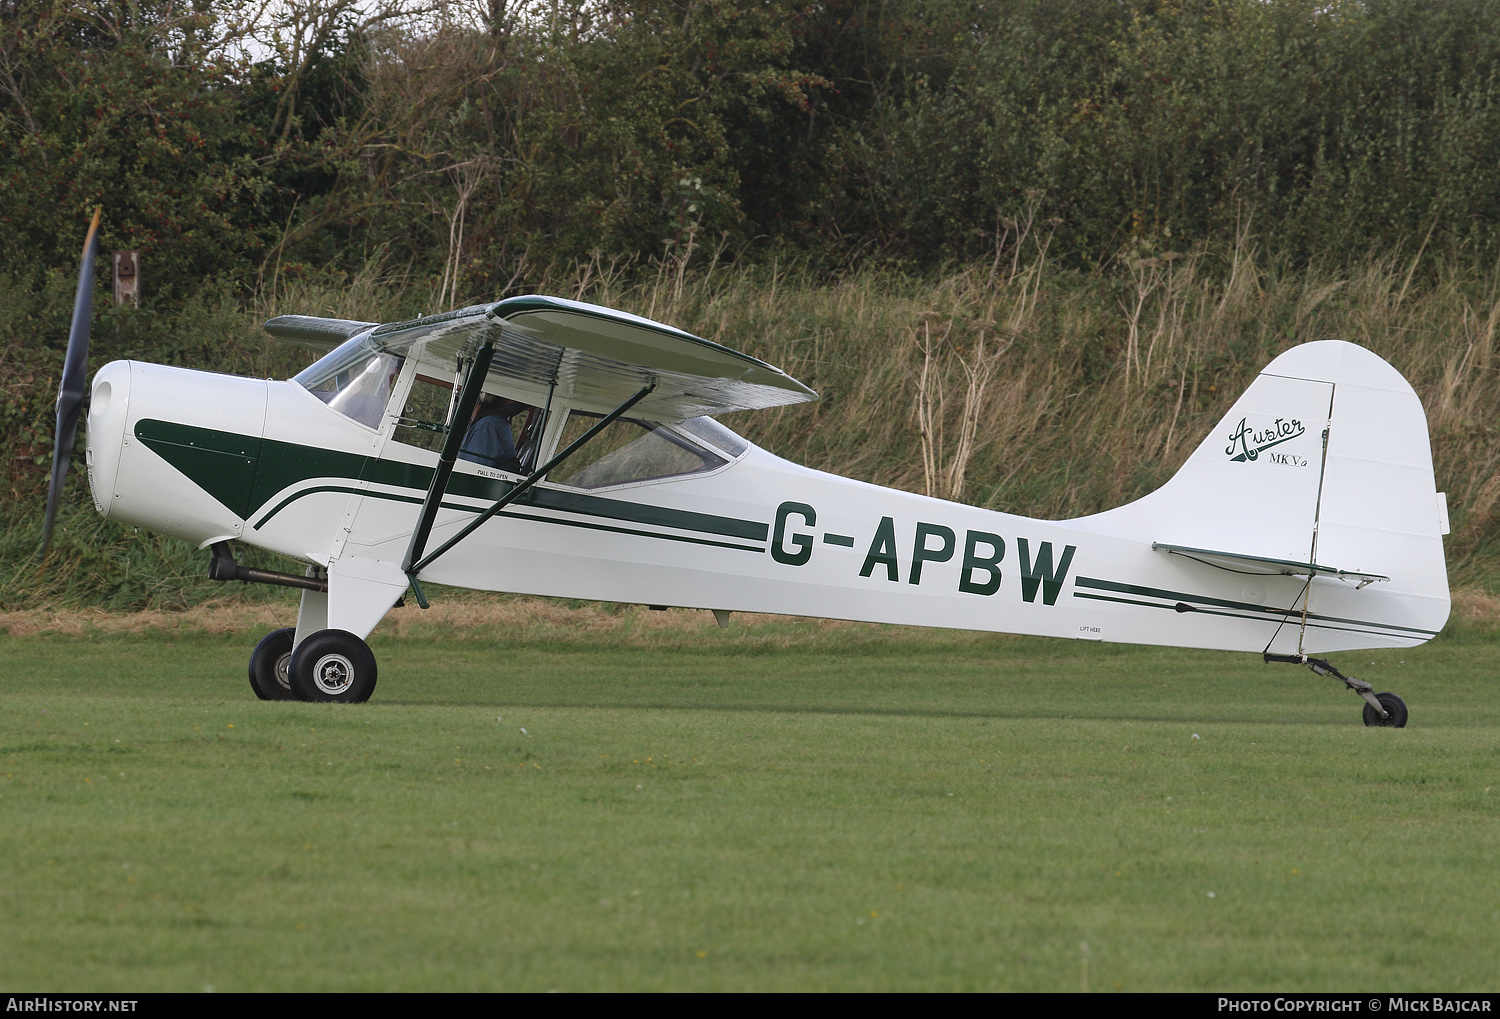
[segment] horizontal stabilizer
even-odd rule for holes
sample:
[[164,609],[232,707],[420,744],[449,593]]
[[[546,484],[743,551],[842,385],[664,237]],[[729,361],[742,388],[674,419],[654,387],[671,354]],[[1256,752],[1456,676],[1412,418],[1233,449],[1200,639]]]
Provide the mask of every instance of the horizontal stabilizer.
[[1319,576],[1354,579],[1361,581],[1360,587],[1373,582],[1391,580],[1387,576],[1350,570],[1345,570],[1314,563],[1304,563],[1265,557],[1153,542],[1153,550],[1179,555],[1225,570],[1258,575]]

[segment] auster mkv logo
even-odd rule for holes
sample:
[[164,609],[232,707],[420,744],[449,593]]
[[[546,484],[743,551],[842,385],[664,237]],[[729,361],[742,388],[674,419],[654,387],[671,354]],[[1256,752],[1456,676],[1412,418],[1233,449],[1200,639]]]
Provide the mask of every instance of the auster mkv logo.
[[[1277,417],[1270,427],[1254,430],[1248,428],[1244,417],[1230,437],[1230,442],[1224,453],[1234,462],[1256,461],[1262,452],[1272,447],[1303,435],[1306,429],[1298,419],[1285,419]],[[1273,453],[1273,458],[1278,462],[1302,461],[1291,466],[1304,466],[1306,461],[1299,458],[1288,458],[1284,461]]]

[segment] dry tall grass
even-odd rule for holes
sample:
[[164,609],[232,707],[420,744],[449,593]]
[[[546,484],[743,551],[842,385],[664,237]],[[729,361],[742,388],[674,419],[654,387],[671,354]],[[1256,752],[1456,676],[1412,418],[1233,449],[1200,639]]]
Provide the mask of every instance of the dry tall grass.
[[683,281],[678,273],[634,283],[590,265],[554,282],[555,291],[653,316],[776,363],[820,392],[818,403],[734,416],[729,423],[769,449],[808,465],[893,486],[1036,516],[1062,518],[1099,511],[1144,495],[1168,479],[1266,363],[1294,344],[1327,337],[1352,340],[1385,357],[1413,382],[1428,411],[1439,487],[1448,493],[1454,531],[1447,543],[1456,581],[1491,586],[1500,582],[1500,350],[1500,277],[1429,268],[1418,280],[1415,263],[1373,258],[1350,271],[1290,270],[1261,257],[1248,240],[1221,256],[1167,252],[1132,258],[1115,278],[1051,272],[1040,242],[1019,262],[953,272],[934,282],[865,271],[832,285],[815,284],[783,271],[706,272]]
[[[771,451],[811,466],[896,487],[1039,517],[1064,518],[1095,512],[1140,497],[1166,481],[1266,362],[1295,343],[1322,338],[1352,339],[1385,357],[1412,381],[1428,410],[1439,487],[1448,493],[1453,531],[1447,542],[1453,585],[1500,592],[1500,350],[1500,277],[1374,258],[1350,271],[1290,270],[1262,257],[1244,240],[1222,255],[1136,252],[1117,274],[1089,276],[1054,271],[1047,262],[1045,241],[1024,238],[987,264],[926,281],[878,271],[857,271],[832,284],[779,268],[693,270],[673,261],[648,276],[596,261],[556,274],[536,288],[654,317],[764,358],[820,391],[817,403],[730,416],[726,422]],[[183,589],[203,557],[181,543],[136,536],[100,523],[80,505],[45,580],[37,578],[33,513],[17,504],[0,540],[0,607],[107,604],[117,607],[175,607],[224,593],[211,585]],[[263,297],[231,325],[238,359],[259,374],[291,374],[311,356],[265,337],[257,324],[272,313],[304,313],[388,321],[432,309],[436,291],[389,275],[374,261],[356,278],[333,287],[299,283]]]

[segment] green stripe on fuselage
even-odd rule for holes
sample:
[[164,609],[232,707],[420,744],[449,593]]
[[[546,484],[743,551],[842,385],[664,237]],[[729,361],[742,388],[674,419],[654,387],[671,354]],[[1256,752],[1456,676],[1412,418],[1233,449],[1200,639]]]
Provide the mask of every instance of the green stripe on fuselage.
[[[435,468],[391,460],[143,418],[136,426],[136,434],[152,449],[233,512],[247,521],[261,510],[268,510],[251,524],[256,530],[302,495],[325,489],[307,489],[266,507],[276,495],[306,481],[321,479],[356,481],[425,493],[432,480]],[[770,531],[767,523],[628,502],[579,493],[533,487],[516,501],[519,505],[764,542]],[[455,472],[449,479],[447,495],[495,502],[511,490],[512,482]],[[231,450],[255,448],[259,454],[230,454]]]
[[254,486],[262,443],[259,438],[147,419],[143,419],[135,428],[135,437],[238,516],[245,519],[258,503],[254,499]]
[[[1240,601],[1079,576],[1075,578],[1075,586],[1085,588],[1164,599],[1174,602],[1179,601],[1196,605],[1205,605],[1282,617],[1289,620],[1301,615],[1301,610],[1294,606],[1286,609]],[[1421,635],[1427,640],[1439,632],[1391,623],[1336,617],[1308,611],[1307,619],[1331,623],[1344,623],[1362,627],[1379,628]],[[1075,597],[1096,597],[1075,591]]]

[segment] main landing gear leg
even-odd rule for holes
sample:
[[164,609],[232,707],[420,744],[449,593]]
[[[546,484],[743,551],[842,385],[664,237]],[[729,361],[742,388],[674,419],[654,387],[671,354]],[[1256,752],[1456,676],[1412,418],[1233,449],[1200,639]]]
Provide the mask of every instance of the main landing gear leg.
[[1408,710],[1400,697],[1390,692],[1375,693],[1372,684],[1353,677],[1346,676],[1328,661],[1303,655],[1285,655],[1263,654],[1264,661],[1307,665],[1313,672],[1321,676],[1333,676],[1344,682],[1346,688],[1357,692],[1366,703],[1363,713],[1363,719],[1366,726],[1404,728],[1408,718]]

